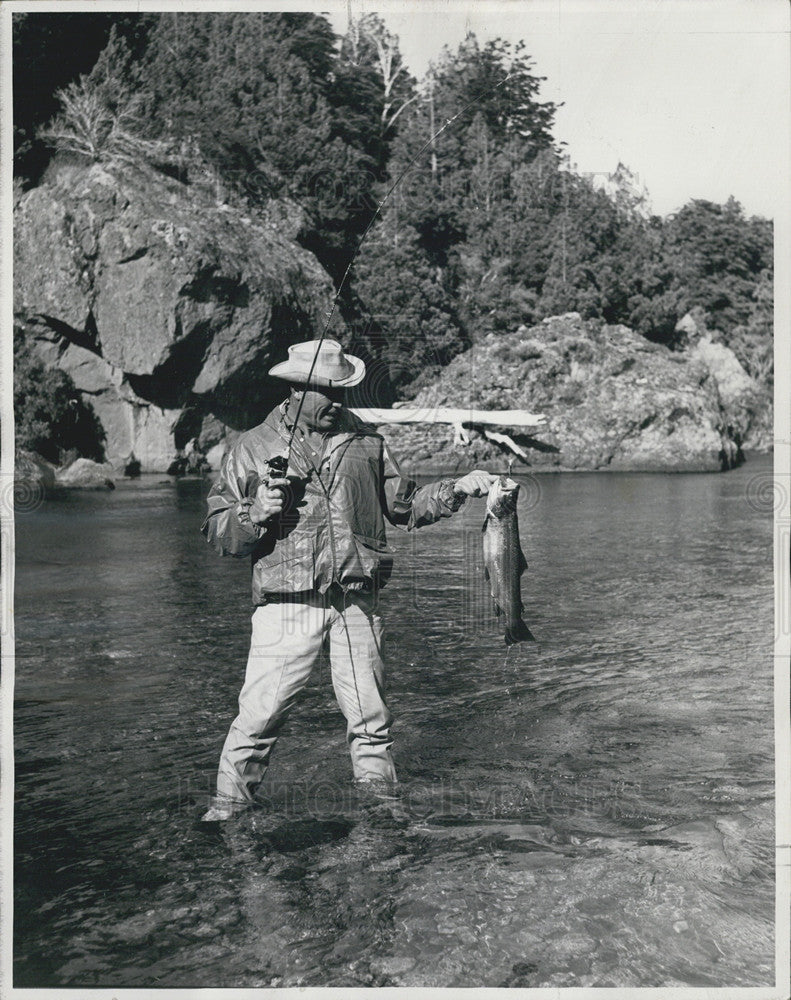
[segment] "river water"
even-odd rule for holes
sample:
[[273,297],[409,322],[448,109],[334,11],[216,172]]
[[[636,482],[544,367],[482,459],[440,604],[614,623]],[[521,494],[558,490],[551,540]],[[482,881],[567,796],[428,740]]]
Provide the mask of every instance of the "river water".
[[262,810],[219,828],[199,824],[243,675],[249,634],[248,562],[218,558],[198,534],[208,482],[148,477],[106,493],[67,493],[16,519],[16,758],[15,987],[485,986],[761,986],[774,981],[774,843],[772,689],[773,584],[771,514],[761,502],[772,465],[760,458],[726,475],[570,474],[524,478],[519,511],[522,542],[530,567],[523,580],[526,620],[540,642],[506,649],[484,594],[479,561],[483,501],[470,502],[454,519],[408,534],[390,530],[397,568],[383,595],[401,798],[394,806],[356,798],[327,666],[320,664],[278,743]]

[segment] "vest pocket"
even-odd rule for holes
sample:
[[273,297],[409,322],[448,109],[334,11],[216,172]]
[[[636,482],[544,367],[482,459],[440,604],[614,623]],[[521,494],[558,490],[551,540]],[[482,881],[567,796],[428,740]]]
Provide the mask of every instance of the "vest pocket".
[[290,593],[313,590],[315,583],[315,567],[313,539],[309,536],[280,542],[272,553],[256,562],[253,573],[254,589],[258,598],[264,593]]

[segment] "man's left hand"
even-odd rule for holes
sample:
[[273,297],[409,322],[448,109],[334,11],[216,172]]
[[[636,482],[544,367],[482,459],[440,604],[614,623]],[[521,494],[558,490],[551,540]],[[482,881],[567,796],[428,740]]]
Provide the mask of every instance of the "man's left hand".
[[474,470],[463,477],[456,482],[454,488],[454,492],[472,497],[476,497],[488,494],[490,488],[496,480],[497,476],[482,470]]

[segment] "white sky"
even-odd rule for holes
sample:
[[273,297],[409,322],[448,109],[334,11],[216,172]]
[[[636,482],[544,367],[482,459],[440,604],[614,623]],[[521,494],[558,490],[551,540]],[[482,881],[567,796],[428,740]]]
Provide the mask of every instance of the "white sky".
[[[642,0],[638,3],[580,2],[529,3],[524,0],[470,3],[465,0],[413,0],[409,3],[368,0],[350,0],[353,13],[376,10],[399,38],[402,52],[412,72],[420,76],[446,43],[454,49],[470,29],[481,41],[498,36],[514,41],[524,39],[538,74],[546,77],[541,98],[565,103],[556,116],[555,138],[565,141],[572,160],[581,171],[611,172],[622,160],[647,186],[653,210],[662,215],[676,210],[692,197],[723,201],[732,193],[750,213],[773,218],[786,203],[785,189],[789,182],[789,7],[784,0],[741,0],[724,4],[714,0]],[[337,32],[345,31],[348,4],[342,3],[328,14]]]

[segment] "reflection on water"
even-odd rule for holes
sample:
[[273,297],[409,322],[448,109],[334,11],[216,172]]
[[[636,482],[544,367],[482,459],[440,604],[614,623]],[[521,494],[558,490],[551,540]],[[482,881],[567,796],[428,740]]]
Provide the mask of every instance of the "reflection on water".
[[391,530],[398,568],[383,595],[401,798],[394,805],[356,798],[326,664],[319,665],[278,746],[262,810],[217,830],[198,824],[241,683],[250,629],[247,563],[217,558],[198,534],[207,482],[145,480],[106,494],[68,494],[17,520],[15,986],[699,986],[758,986],[774,980],[774,842],[772,712],[772,533],[770,515],[746,499],[750,478],[769,468],[764,459],[725,475],[566,475],[525,481],[519,525],[530,568],[524,579],[525,619],[540,641],[506,650],[482,588],[479,500],[451,520],[409,535]]

